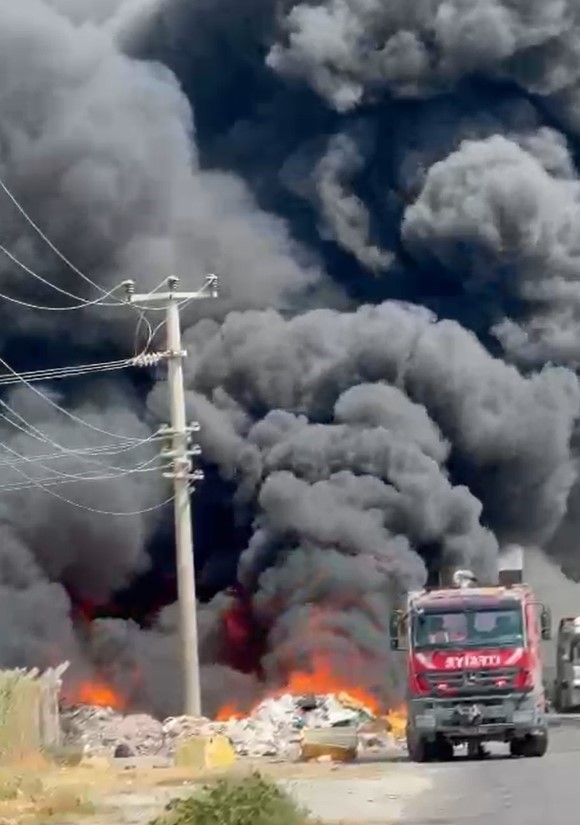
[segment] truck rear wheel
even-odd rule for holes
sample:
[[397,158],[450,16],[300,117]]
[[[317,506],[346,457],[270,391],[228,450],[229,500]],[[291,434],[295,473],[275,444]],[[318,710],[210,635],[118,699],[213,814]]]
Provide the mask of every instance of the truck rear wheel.
[[546,754],[548,747],[548,736],[546,731],[529,736],[526,740],[524,746],[524,757],[542,757]]
[[542,757],[546,754],[548,746],[548,736],[546,731],[536,734],[531,734],[521,739],[515,739],[510,742],[510,752],[512,756],[530,758]]

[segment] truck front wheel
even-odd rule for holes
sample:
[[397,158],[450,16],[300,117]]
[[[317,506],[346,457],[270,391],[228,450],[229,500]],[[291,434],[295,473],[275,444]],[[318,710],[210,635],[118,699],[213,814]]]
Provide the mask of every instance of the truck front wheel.
[[422,763],[428,761],[432,757],[433,745],[424,737],[407,729],[406,739],[409,758],[412,762]]

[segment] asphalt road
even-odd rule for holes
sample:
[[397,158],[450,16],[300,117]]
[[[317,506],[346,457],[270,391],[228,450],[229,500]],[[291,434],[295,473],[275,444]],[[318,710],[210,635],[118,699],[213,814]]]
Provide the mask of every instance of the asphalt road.
[[470,761],[459,757],[450,763],[407,767],[420,768],[421,773],[432,782],[431,789],[418,795],[405,805],[400,825],[465,825],[567,825],[579,820],[578,802],[580,795],[580,727],[570,725],[550,730],[550,749],[543,758],[529,759],[504,757],[505,749],[498,746],[490,758],[482,761]]

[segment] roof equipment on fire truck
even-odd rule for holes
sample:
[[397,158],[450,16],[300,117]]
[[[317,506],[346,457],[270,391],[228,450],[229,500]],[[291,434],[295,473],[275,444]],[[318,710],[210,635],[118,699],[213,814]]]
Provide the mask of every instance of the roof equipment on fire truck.
[[472,587],[477,584],[477,579],[473,572],[463,569],[455,571],[453,575],[453,586],[462,589]]

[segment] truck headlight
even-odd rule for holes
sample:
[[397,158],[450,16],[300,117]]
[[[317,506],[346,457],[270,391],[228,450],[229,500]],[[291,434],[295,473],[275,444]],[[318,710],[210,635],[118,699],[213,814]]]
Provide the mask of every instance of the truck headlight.
[[535,714],[534,710],[529,709],[525,710],[515,710],[513,713],[513,722],[516,724],[520,724],[533,723],[535,718]]

